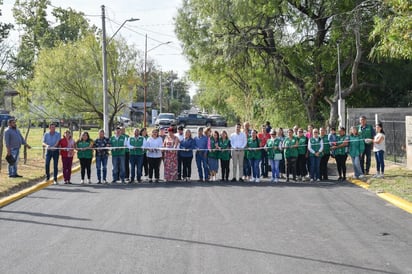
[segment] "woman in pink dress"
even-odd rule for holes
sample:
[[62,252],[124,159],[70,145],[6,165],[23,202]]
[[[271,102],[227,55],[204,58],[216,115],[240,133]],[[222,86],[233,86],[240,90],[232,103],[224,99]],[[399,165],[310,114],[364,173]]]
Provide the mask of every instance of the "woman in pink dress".
[[168,134],[165,138],[163,143],[163,147],[167,148],[171,148],[173,150],[165,150],[164,155],[164,177],[165,181],[176,181],[177,179],[177,163],[178,165],[177,155],[178,151],[173,149],[175,149],[178,147],[179,143],[179,138],[174,135],[174,131],[172,127],[171,126],[168,130]]

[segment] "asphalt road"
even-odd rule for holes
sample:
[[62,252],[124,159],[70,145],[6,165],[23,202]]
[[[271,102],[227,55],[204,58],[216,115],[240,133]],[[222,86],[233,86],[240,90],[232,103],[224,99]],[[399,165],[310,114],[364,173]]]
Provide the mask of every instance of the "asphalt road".
[[[390,205],[370,192],[347,183],[325,182],[317,184],[304,183],[272,184],[265,181],[259,184],[249,183],[170,183],[130,185],[65,185],[51,186],[16,202],[0,209],[0,273],[412,273],[412,215]],[[80,181],[79,174],[75,174],[72,181],[76,183]]]

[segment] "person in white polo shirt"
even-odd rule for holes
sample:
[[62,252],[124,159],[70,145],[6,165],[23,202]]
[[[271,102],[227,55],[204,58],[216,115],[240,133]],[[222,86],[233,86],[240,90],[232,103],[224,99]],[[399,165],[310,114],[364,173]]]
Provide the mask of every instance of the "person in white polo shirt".
[[242,176],[243,171],[244,149],[245,148],[247,143],[247,139],[245,133],[241,131],[241,125],[242,124],[238,123],[235,128],[235,132],[231,134],[230,139],[232,149],[235,149],[232,151],[233,167],[233,177],[232,181],[236,182],[237,172],[238,174],[239,181],[243,181]]

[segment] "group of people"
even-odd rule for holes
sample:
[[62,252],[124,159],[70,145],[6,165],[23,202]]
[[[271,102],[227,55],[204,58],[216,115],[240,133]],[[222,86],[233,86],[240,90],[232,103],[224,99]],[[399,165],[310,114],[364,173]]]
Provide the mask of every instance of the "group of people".
[[[376,125],[376,130],[366,122],[366,118],[362,115],[359,126],[352,127],[348,136],[344,127],[339,127],[338,134],[333,127],[328,133],[325,128],[315,128],[310,124],[306,131],[297,126],[286,130],[286,136],[282,128],[272,129],[269,122],[261,126],[261,132],[251,128],[250,123],[236,124],[234,132],[230,136],[226,130],[220,131],[199,127],[194,138],[190,129],[169,127],[166,134],[154,128],[149,136],[146,128],[141,129],[135,128],[131,137],[125,133],[125,128],[117,127],[113,136],[107,138],[103,130],[99,130],[99,135],[95,140],[91,139],[88,132],[83,132],[79,140],[75,141],[70,131],[65,131],[63,138],[56,130],[56,124],[50,124],[49,129],[43,136],[43,145],[46,149],[45,166],[46,179],[50,180],[50,161],[54,163],[53,180],[57,185],[58,157],[62,158],[64,183],[71,184],[71,173],[73,158],[76,152],[80,162],[81,172],[81,183],[91,183],[91,167],[93,155],[96,159],[97,184],[107,183],[107,165],[110,154],[112,161],[112,182],[131,183],[142,181],[143,171],[149,182],[158,182],[160,178],[160,164],[164,164],[164,181],[190,181],[192,176],[192,162],[195,157],[199,181],[229,181],[230,169],[230,161],[232,160],[232,181],[249,181],[259,183],[261,178],[267,178],[271,170],[271,182],[275,183],[284,178],[288,181],[308,180],[313,181],[328,180],[328,164],[330,157],[335,158],[340,181],[346,180],[346,161],[349,154],[352,160],[355,178],[362,178],[369,173],[371,162],[371,151],[374,150],[377,166],[377,172],[374,177],[384,177],[384,166],[385,136],[381,123]],[[9,126],[4,135],[8,154],[13,155],[18,161],[18,149],[22,144],[27,145],[15,125],[15,121],[9,121]],[[17,163],[9,164],[9,177],[17,177]],[[220,172],[220,179],[216,178]]]

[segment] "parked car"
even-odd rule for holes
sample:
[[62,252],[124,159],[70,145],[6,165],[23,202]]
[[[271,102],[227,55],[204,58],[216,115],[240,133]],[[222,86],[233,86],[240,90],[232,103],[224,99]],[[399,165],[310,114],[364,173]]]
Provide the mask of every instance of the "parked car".
[[226,118],[223,117],[223,116],[215,114],[211,115],[209,115],[209,118],[212,119],[212,125],[215,126],[220,126],[227,127],[227,122]]
[[188,125],[205,126],[210,127],[212,124],[212,119],[211,119],[208,117],[201,114],[188,114],[186,115],[182,115],[178,117],[178,119],[177,124],[182,126],[184,127]]
[[155,121],[155,125],[156,127],[169,126],[173,124],[176,124],[176,119],[175,114],[171,113],[160,113]]
[[7,121],[11,118],[12,118],[14,117],[8,114],[0,114],[0,127],[2,124],[4,120],[6,122],[4,122],[7,127]]

